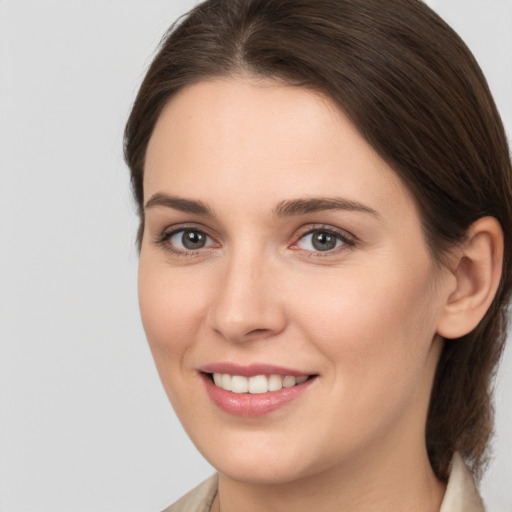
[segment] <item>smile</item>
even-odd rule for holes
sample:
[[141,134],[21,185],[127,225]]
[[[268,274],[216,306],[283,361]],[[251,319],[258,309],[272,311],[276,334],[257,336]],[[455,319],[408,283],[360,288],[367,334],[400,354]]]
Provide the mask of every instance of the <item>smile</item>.
[[266,375],[258,375],[250,377],[239,375],[232,375],[225,373],[213,373],[212,378],[215,386],[234,393],[241,394],[249,393],[250,394],[260,394],[279,391],[283,388],[289,388],[303,383],[307,381],[309,377],[307,375],[299,376],[288,375],[284,376],[276,374]]
[[201,367],[200,372],[207,394],[212,402],[221,410],[231,415],[249,418],[259,417],[268,414],[292,403],[308,390],[317,380],[318,374],[306,374],[299,371],[268,365],[257,365],[241,366],[228,363],[221,363]]

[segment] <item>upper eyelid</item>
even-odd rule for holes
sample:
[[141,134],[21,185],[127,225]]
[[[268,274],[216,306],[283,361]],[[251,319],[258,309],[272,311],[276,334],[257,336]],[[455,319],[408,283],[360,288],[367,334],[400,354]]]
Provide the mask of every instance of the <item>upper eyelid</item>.
[[177,233],[181,231],[191,230],[201,232],[212,238],[216,237],[211,233],[211,230],[203,226],[193,223],[184,223],[182,224],[177,224],[168,226],[161,231],[161,236],[164,237],[170,236]]
[[330,225],[326,224],[314,224],[312,225],[305,226],[302,228],[300,228],[295,236],[296,239],[303,237],[316,231],[323,231],[330,232],[339,236],[343,238],[346,238],[354,242],[357,241],[357,237],[347,230]]
[[[312,232],[320,230],[328,231],[352,239],[356,239],[355,235],[344,229],[327,224],[315,223],[305,225],[295,230],[295,234],[292,237],[304,236]],[[188,229],[202,232],[213,238],[215,238],[210,229],[206,227],[193,223],[185,223],[183,224],[178,224],[171,226],[169,226],[162,230],[162,235],[174,234],[177,232]]]

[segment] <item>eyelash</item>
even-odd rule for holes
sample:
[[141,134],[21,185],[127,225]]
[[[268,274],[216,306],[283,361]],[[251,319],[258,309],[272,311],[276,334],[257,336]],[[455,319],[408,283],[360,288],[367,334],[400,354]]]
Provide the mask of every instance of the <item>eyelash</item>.
[[[353,248],[357,245],[357,238],[345,231],[326,225],[314,225],[295,237],[295,241],[288,247],[294,250],[301,250],[300,248],[296,248],[297,244],[308,236],[317,232],[321,232],[333,236],[342,243],[341,246],[325,251],[303,250],[303,253],[309,257],[328,257]],[[194,250],[183,250],[176,247],[169,242],[173,237],[179,233],[188,231],[202,234],[211,240],[216,241],[207,232],[194,226],[188,226],[184,225],[163,233],[155,239],[155,243],[176,256],[191,257],[197,256],[200,252],[209,247],[204,247]]]
[[310,258],[327,257],[335,255],[353,248],[357,245],[357,241],[356,237],[343,230],[326,225],[315,225],[310,227],[304,232],[297,236],[296,241],[291,246],[292,250],[301,241],[303,240],[308,236],[318,232],[333,236],[342,243],[341,246],[325,251],[310,251],[306,250],[302,251]]
[[212,237],[202,229],[197,228],[196,226],[192,226],[182,225],[170,231],[166,231],[156,238],[155,243],[163,248],[167,251],[177,256],[191,257],[196,256],[206,248],[202,248],[194,250],[183,250],[176,247],[171,244],[170,241],[172,237],[179,233],[188,231],[198,233],[205,235],[209,239],[213,240],[213,237]]

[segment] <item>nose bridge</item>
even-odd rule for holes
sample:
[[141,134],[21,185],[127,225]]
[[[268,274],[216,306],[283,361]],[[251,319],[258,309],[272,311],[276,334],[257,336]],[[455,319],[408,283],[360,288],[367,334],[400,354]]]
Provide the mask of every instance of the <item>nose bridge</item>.
[[211,309],[211,324],[213,329],[230,341],[242,341],[259,337],[269,336],[283,330],[285,323],[285,318],[278,292],[278,271],[263,251],[256,251],[251,249],[251,243],[245,246],[233,249],[224,262],[224,268],[219,280],[216,284],[217,290]]

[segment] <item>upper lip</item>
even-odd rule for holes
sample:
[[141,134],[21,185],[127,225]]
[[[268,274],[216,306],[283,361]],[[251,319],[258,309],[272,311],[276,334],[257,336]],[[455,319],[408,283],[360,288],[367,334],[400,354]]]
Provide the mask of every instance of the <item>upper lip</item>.
[[220,362],[203,365],[198,370],[205,373],[215,373],[235,375],[250,377],[258,375],[272,375],[293,376],[297,377],[313,375],[311,373],[302,371],[295,369],[269,364],[254,363],[245,365],[241,365],[229,362]]

